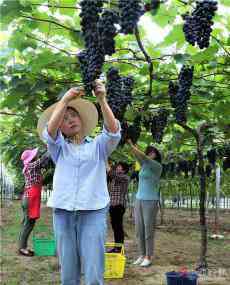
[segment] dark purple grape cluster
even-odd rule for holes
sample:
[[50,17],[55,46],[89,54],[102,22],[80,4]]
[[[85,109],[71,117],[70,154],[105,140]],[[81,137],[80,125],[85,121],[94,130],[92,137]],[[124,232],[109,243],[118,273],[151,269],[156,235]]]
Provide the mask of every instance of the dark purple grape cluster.
[[223,161],[223,170],[225,171],[229,169],[230,169],[230,156],[226,157],[225,157]]
[[102,12],[103,2],[102,0],[81,0],[80,3],[81,11],[80,15],[81,19],[80,25],[81,23],[82,32],[85,43],[86,49],[78,54],[78,57],[80,65],[81,73],[83,80],[84,86],[85,84],[86,93],[90,94],[90,93],[93,88],[93,82],[100,76],[102,69],[105,57],[100,39],[100,35],[99,34],[97,25],[100,18],[100,13]]
[[[172,107],[175,108],[176,120],[177,124],[182,124],[186,123],[187,119],[186,112],[187,114],[187,102],[189,99],[191,95],[190,90],[192,84],[193,76],[193,72],[194,68],[193,67],[189,67],[183,66],[180,72],[178,80],[178,88],[177,86],[172,84],[173,83],[169,83],[169,94]],[[177,91],[175,95],[175,93],[176,89]]]
[[80,25],[81,23],[83,37],[85,42],[86,50],[80,53],[78,56],[82,76],[86,91],[89,94],[93,88],[93,84],[95,80],[100,76],[105,59],[105,55],[112,55],[115,51],[115,44],[114,37],[116,36],[117,32],[115,25],[117,23],[119,23],[119,19],[118,15],[115,11],[106,9],[102,12],[103,4],[103,0],[82,0],[80,3],[81,11],[80,15],[81,19]]
[[141,0],[120,0],[118,1],[118,5],[120,12],[120,20],[121,32],[125,34],[133,34],[138,22],[140,17],[144,14],[145,11]]
[[129,76],[127,77],[121,77],[119,74],[119,70],[113,67],[108,70],[107,74],[107,78],[106,89],[108,97],[108,103],[110,106],[115,116],[121,121],[123,120],[126,109],[129,104],[131,104],[132,100],[132,91],[134,86],[134,82],[133,78]]
[[217,157],[217,153],[215,149],[210,149],[207,153],[207,157],[209,162],[211,165],[215,165],[215,164]]
[[128,139],[129,139],[135,144],[136,144],[140,136],[141,132],[141,115],[138,115],[134,120],[133,124],[131,125],[128,124],[127,121],[122,121],[121,124],[121,139],[119,145],[120,146],[122,147],[123,146],[126,144]]
[[119,18],[118,13],[112,10],[107,9],[105,10],[104,10],[98,22],[98,29],[103,50],[105,55],[111,55],[116,52],[115,51],[115,41],[114,39],[117,34],[117,29],[115,25],[119,23]]
[[207,48],[209,45],[210,37],[212,30],[212,26],[214,23],[212,20],[214,16],[217,9],[218,9],[217,6],[218,2],[213,0],[204,0],[202,1],[196,1],[196,6],[191,15],[187,14],[183,16],[183,17],[185,21],[183,28],[183,29],[187,42],[194,46],[196,42],[200,49]]
[[177,93],[179,88],[178,84],[174,83],[171,80],[169,83],[168,89],[168,93],[170,98],[171,106],[174,108],[176,108],[175,99]]
[[146,12],[153,10],[154,11],[158,9],[160,5],[160,0],[151,0],[150,2],[145,4],[144,7]]
[[83,36],[85,43],[86,49],[90,49],[95,42],[97,43],[99,42],[97,24],[100,18],[100,14],[102,11],[103,4],[103,0],[81,0],[79,4],[81,8],[80,16],[81,20],[80,22]]
[[89,94],[91,92],[92,88],[92,83],[90,79],[90,76],[88,76],[88,55],[86,50],[83,50],[77,55],[80,66],[81,73],[84,86],[86,94]]
[[122,97],[125,98],[124,103],[126,106],[131,104],[133,99],[132,94],[132,93],[134,86],[134,80],[132,76],[125,76],[121,78],[122,82]]
[[121,121],[121,139],[119,143],[119,146],[123,147],[126,143],[127,141],[127,135],[128,125],[127,121],[123,120],[125,121]]
[[160,0],[151,0],[150,5],[151,5],[151,9],[154,10],[158,9],[160,5]]
[[179,160],[178,163],[177,168],[178,172],[183,172],[185,175],[185,177],[188,177],[188,173],[189,169],[188,165],[188,161],[184,160]]
[[158,111],[157,115],[153,116],[151,122],[151,129],[152,137],[157,143],[161,143],[162,141],[163,136],[165,127],[167,126],[168,119],[169,113],[167,109],[162,108]]
[[128,126],[126,135],[126,139],[132,139],[130,140],[134,143],[132,144],[136,144],[140,136],[141,132],[141,115],[137,115],[134,120],[132,125]]
[[205,168],[205,173],[207,177],[210,177],[212,173],[212,165],[211,164],[207,164]]

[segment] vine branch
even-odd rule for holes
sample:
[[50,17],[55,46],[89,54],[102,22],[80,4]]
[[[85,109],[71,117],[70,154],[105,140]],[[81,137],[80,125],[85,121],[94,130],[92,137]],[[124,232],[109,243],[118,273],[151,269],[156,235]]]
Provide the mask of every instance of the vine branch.
[[68,30],[75,32],[81,32],[78,30],[76,30],[66,26],[55,21],[46,19],[42,19],[29,16],[22,16],[23,18],[30,19],[36,21],[44,22],[49,23],[51,23],[61,27]]
[[150,57],[146,51],[141,40],[140,35],[138,28],[137,26],[135,29],[135,36],[139,47],[143,54],[145,58],[148,63],[149,67],[149,93],[148,91],[149,96],[152,96],[152,91],[153,75],[153,65],[152,61]]
[[68,51],[57,47],[45,40],[43,40],[36,38],[36,37],[29,34],[26,34],[27,37],[43,43],[46,45],[56,49],[59,50],[59,51],[64,53],[68,55],[69,56],[75,55],[72,53],[68,52]]

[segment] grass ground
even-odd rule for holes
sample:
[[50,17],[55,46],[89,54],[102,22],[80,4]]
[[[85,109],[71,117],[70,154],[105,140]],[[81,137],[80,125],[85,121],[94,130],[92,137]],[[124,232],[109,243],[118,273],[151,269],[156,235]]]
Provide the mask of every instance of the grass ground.
[[[156,239],[156,252],[153,266],[145,269],[132,266],[132,262],[136,258],[138,254],[134,236],[134,224],[129,212],[126,213],[125,220],[125,230],[127,234],[125,243],[126,257],[127,259],[124,278],[115,280],[106,280],[105,284],[118,285],[162,285],[166,284],[165,277],[165,272],[173,270],[178,270],[183,266],[187,266],[189,270],[193,270],[196,263],[200,247],[199,218],[197,212],[191,216],[190,212],[185,210],[167,209],[164,215],[164,225],[158,225]],[[55,285],[60,284],[58,262],[56,257],[40,257],[36,256],[31,258],[19,256],[17,254],[17,240],[20,227],[21,215],[20,202],[16,201],[11,204],[1,209],[1,219],[0,223],[1,229],[1,258],[0,262],[1,270],[0,275],[1,284],[6,285],[30,284],[37,285],[43,285],[50,284]],[[230,211],[221,212],[221,231],[225,238],[224,240],[209,240],[208,252],[209,275],[199,277],[199,285],[230,285],[230,221],[229,217]],[[36,226],[36,229],[46,227],[46,231],[51,231],[52,223],[51,210],[43,205],[42,208],[42,216]],[[209,231],[214,219],[213,213],[209,213]],[[108,241],[112,241],[112,232],[109,224]],[[44,235],[51,234],[46,232]]]

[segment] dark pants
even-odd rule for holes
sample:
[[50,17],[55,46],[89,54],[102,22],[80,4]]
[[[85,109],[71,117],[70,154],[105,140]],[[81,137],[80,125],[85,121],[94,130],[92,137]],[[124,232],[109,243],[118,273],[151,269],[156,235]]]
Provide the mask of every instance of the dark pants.
[[110,206],[109,213],[110,211],[111,223],[114,234],[114,239],[115,243],[124,243],[124,238],[123,221],[123,216],[125,212],[125,207],[121,205],[116,205],[118,206]]
[[26,249],[27,247],[28,240],[29,236],[33,229],[35,225],[36,219],[30,219],[28,216],[28,198],[23,196],[22,201],[23,219],[22,224],[21,231],[19,235],[19,249]]

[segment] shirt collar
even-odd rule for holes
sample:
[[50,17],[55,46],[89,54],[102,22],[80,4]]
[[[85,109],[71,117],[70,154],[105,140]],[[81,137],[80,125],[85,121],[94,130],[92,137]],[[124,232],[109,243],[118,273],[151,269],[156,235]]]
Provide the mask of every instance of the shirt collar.
[[[87,136],[85,137],[84,138],[83,143],[90,143],[93,139],[91,137]],[[66,139],[68,143],[71,143],[71,140],[67,138],[68,139]]]

